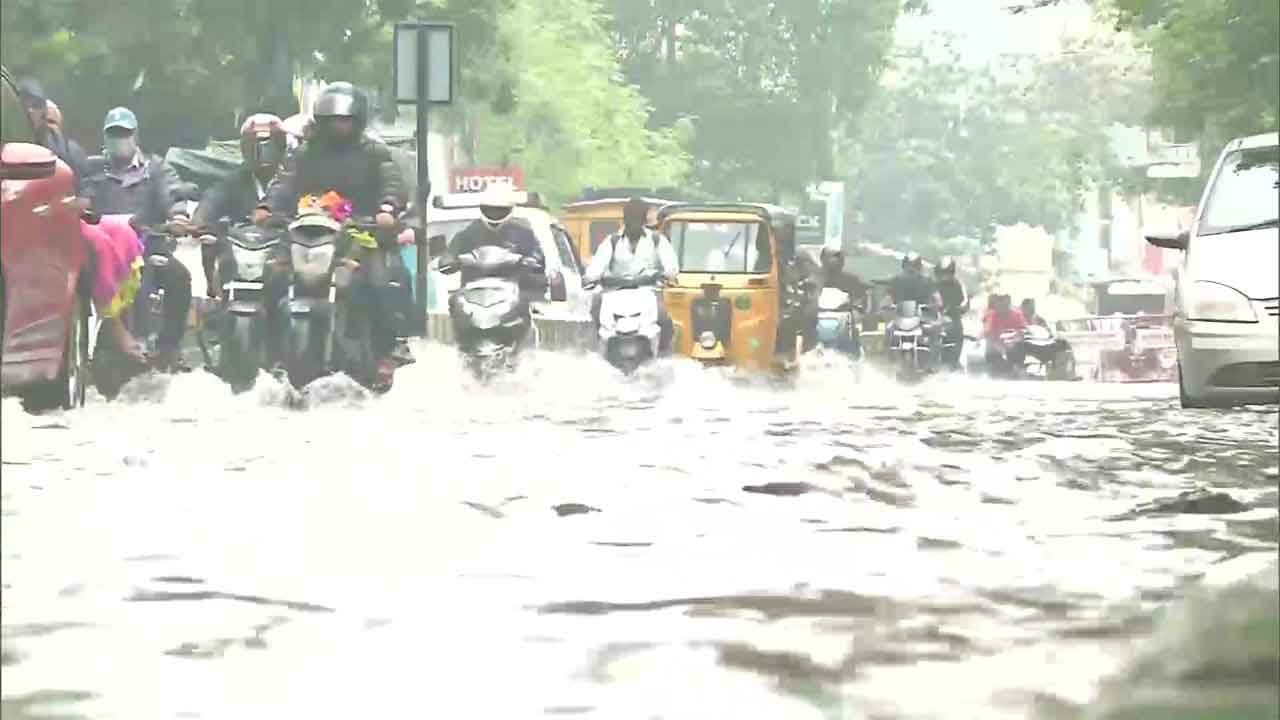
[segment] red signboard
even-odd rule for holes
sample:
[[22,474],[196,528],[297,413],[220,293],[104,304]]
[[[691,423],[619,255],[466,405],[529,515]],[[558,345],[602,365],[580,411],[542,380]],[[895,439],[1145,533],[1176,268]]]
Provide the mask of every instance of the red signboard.
[[521,168],[454,168],[450,174],[449,193],[471,193],[482,192],[492,184],[506,183],[516,190],[524,190],[524,176]]

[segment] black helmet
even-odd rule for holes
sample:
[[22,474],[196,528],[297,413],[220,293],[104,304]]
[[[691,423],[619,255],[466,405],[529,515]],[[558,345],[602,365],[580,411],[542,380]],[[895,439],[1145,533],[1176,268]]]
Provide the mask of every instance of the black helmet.
[[334,82],[327,86],[316,101],[312,114],[317,120],[328,117],[352,117],[357,134],[363,133],[367,124],[369,112],[367,99],[363,93],[349,82]]
[[922,270],[923,266],[922,258],[916,252],[907,252],[902,259],[902,266],[904,270],[911,269],[918,270],[916,271]]
[[842,249],[834,247],[823,247],[819,255],[820,263],[825,267],[843,268],[845,255]]
[[956,272],[956,263],[953,257],[947,256],[939,260],[935,268],[935,273],[940,276],[954,276]]

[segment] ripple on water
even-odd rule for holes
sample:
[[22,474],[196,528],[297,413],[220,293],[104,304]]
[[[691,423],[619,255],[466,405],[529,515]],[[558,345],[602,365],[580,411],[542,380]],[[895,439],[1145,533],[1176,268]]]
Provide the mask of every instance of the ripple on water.
[[[207,374],[142,379],[119,401],[33,419],[9,399],[2,407],[5,718],[44,709],[92,717],[211,717],[379,716],[413,706],[438,716],[465,705],[479,717],[1025,717],[1032,711],[1085,712],[1100,678],[1119,665],[1131,640],[1161,633],[1170,606],[1227,564],[1280,548],[1275,411],[1183,413],[1170,386],[1006,383],[954,377],[904,389],[868,370],[858,385],[849,366],[816,361],[791,383],[754,381],[672,360],[629,382],[592,357],[536,355],[513,377],[483,386],[465,378],[451,349],[421,344],[389,394],[378,398],[342,376],[320,380],[299,394],[264,374],[251,392],[233,396]],[[1212,648],[1161,674],[1160,693],[1226,660]],[[1243,659],[1242,680],[1258,684],[1271,666]]]

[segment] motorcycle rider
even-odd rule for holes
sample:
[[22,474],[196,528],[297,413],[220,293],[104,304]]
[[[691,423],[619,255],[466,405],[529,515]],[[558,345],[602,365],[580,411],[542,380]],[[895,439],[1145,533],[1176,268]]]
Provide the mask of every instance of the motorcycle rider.
[[[166,224],[177,215],[178,191],[181,184],[175,170],[158,156],[146,154],[138,144],[138,122],[135,114],[126,107],[116,107],[106,114],[103,125],[105,162],[88,172],[83,187],[89,208],[98,215],[129,214],[135,227],[154,227]],[[164,315],[157,343],[157,357],[151,361],[159,370],[187,370],[181,358],[181,343],[186,330],[192,294],[191,275],[183,263],[174,259],[167,264],[152,268],[159,287],[165,291]]]
[[[504,248],[523,257],[521,265],[526,272],[521,274],[520,281],[521,290],[527,299],[540,298],[547,285],[545,256],[533,231],[528,225],[513,221],[515,200],[509,187],[500,183],[483,191],[479,208],[481,216],[453,237],[439,265],[442,269],[457,265],[460,256],[485,246],[495,246]],[[449,298],[449,310],[455,328],[464,322],[461,293],[452,293]],[[462,266],[460,282],[463,288],[476,278],[476,269]]]
[[[379,231],[378,244],[395,246],[396,216],[402,212],[408,201],[404,179],[387,145],[367,133],[369,109],[367,97],[347,81],[329,83],[314,105],[311,128],[305,141],[294,153],[287,155],[254,213],[255,223],[265,224],[272,215],[293,216],[303,195],[321,196],[332,190],[351,202],[354,217],[373,216]],[[370,324],[379,385],[389,385],[396,365],[392,353],[396,341],[392,311],[383,300],[383,288],[372,286],[368,270],[362,264],[356,268],[348,297],[354,308],[358,308]],[[289,250],[281,244],[270,264],[270,297],[282,297],[288,280]],[[334,264],[359,255],[344,234],[337,250]],[[392,261],[399,259],[399,252],[392,252]]]
[[73,172],[76,182],[77,194],[81,195],[87,167],[87,155],[76,141],[68,137],[61,131],[60,112],[58,112],[58,121],[54,123],[52,101],[48,99],[41,85],[36,79],[28,77],[19,81],[17,85],[19,96],[34,126],[36,142],[52,151],[57,157],[65,162]]
[[1025,358],[1026,344],[1020,340],[1007,347],[1001,339],[1002,334],[1011,331],[1024,331],[1027,327],[1027,321],[1019,309],[1012,307],[1010,295],[1004,294],[996,294],[991,297],[990,306],[984,318],[984,335],[986,342],[985,358],[988,364],[997,363],[1004,359],[1014,366],[1020,365]]
[[1037,325],[1046,329],[1050,327],[1045,319],[1037,314],[1035,300],[1031,298],[1024,298],[1020,304],[1019,309],[1024,318],[1029,325]]
[[[645,226],[650,205],[640,196],[631,196],[623,208],[623,226],[620,231],[609,236],[598,247],[583,275],[584,284],[600,283],[607,278],[633,276],[655,284],[659,278],[669,283],[674,281],[679,272],[677,256],[669,239],[664,235]],[[659,353],[669,354],[674,333],[673,323],[659,293],[655,293],[658,300],[658,319],[660,330]],[[598,328],[602,293],[596,293],[592,302],[591,314],[594,326]]]
[[[1025,352],[1048,366],[1062,358],[1070,349],[1070,345],[1065,339],[1055,336],[1052,344],[1028,344]],[[1024,298],[1021,303],[1019,310],[1028,325],[1041,327],[1052,334],[1050,326],[1046,320],[1037,313],[1035,300],[1031,298]]]
[[860,299],[864,299],[870,287],[856,275],[845,270],[845,254],[842,249],[833,247],[824,247],[820,253],[822,287],[835,287],[847,293],[856,304]]
[[[905,302],[915,301],[921,309],[928,307],[941,308],[942,302],[936,285],[923,273],[923,260],[916,252],[907,252],[902,259],[902,272],[890,281],[886,300],[899,307]],[[929,321],[925,315],[921,320],[932,347],[936,347],[940,335],[941,329],[938,323]],[[890,322],[885,329],[887,334],[892,332],[895,323]]]
[[944,321],[946,325],[944,333],[955,340],[956,346],[944,361],[953,368],[958,368],[963,349],[964,333],[962,318],[969,308],[969,300],[963,285],[957,278],[955,260],[951,257],[944,257],[939,261],[934,270],[935,280],[942,303]]
[[[204,231],[211,231],[220,219],[227,218],[234,222],[250,217],[264,199],[268,188],[284,158],[286,148],[285,133],[280,119],[274,115],[259,113],[246,118],[240,129],[240,148],[243,161],[240,166],[207,192],[201,200],[192,219],[192,225]],[[219,297],[221,288],[216,276],[216,262],[230,260],[230,248],[224,238],[219,238],[217,245],[202,245],[202,261],[207,283],[207,295],[211,298]]]

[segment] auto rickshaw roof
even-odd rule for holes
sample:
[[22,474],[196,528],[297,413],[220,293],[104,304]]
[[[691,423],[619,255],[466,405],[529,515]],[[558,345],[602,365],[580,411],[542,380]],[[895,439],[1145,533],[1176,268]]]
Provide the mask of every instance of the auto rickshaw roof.
[[794,226],[798,214],[793,210],[770,204],[756,203],[739,203],[723,202],[697,203],[684,202],[665,205],[658,212],[658,224],[675,215],[746,216],[754,217],[769,224],[784,224]]
[[[623,206],[629,200],[630,196],[618,196],[616,197],[611,197],[588,200],[581,200],[563,204],[562,209],[567,211],[613,205]],[[671,200],[651,197],[647,196],[642,196],[643,200],[653,206],[661,206],[675,202]]]
[[589,187],[583,189],[579,197],[565,204],[565,207],[597,203],[611,203],[626,202],[631,196],[639,196],[652,203],[661,203],[674,202],[669,198],[693,198],[698,196],[693,193],[676,188],[667,187],[661,188],[637,188],[619,187],[601,188]]

